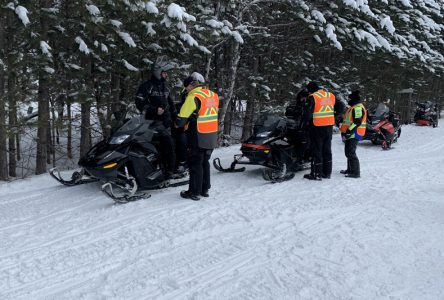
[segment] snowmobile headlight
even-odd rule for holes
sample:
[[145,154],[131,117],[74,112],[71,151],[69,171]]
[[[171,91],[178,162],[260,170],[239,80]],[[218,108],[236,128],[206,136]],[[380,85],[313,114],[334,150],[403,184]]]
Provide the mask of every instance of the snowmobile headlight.
[[119,135],[121,136],[114,137],[111,139],[110,144],[119,145],[117,144],[122,144],[126,139],[130,137],[130,135]]
[[108,164],[102,167],[105,169],[110,169],[116,166],[118,164],[116,163],[112,163]]
[[271,131],[267,131],[260,133],[255,136],[261,138],[269,136],[271,133]]

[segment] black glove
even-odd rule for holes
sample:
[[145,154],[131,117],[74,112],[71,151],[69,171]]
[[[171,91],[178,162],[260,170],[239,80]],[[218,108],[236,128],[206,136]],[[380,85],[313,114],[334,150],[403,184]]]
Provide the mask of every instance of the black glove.
[[353,132],[354,131],[350,131],[348,128],[345,133],[345,138],[348,139],[352,136]]

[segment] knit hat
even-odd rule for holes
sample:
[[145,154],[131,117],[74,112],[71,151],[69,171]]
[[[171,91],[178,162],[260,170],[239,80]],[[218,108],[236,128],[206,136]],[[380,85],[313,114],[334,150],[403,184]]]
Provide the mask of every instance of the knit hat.
[[359,90],[356,90],[354,91],[350,94],[349,94],[348,98],[352,101],[356,102],[360,102],[361,101],[360,92]]
[[307,88],[308,92],[313,93],[317,92],[319,89],[319,87],[317,83],[313,81],[312,81],[307,84]]

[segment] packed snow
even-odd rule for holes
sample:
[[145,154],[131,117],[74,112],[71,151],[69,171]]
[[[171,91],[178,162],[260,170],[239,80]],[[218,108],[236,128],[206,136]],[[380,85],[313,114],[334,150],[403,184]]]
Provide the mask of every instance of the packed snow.
[[[388,152],[366,141],[360,144],[357,152],[361,162],[362,179],[344,178],[338,171],[347,165],[339,135],[333,137],[334,172],[331,179],[318,182],[303,180],[303,171],[290,181],[276,184],[267,183],[262,179],[260,167],[250,166],[244,173],[224,174],[212,170],[212,188],[209,197],[196,202],[179,198],[180,187],[153,191],[152,197],[123,205],[116,205],[99,190],[99,184],[70,187],[61,186],[47,174],[0,185],[0,299],[17,299],[442,299],[444,292],[444,128],[404,126],[400,140]],[[236,146],[215,150],[213,157],[219,157],[226,167],[240,147]]]

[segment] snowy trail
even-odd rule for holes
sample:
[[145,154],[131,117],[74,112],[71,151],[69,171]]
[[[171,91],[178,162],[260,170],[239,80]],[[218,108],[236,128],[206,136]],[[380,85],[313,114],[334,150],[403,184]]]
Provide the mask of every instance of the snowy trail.
[[[359,146],[358,152],[361,162],[362,178],[358,180],[344,178],[338,173],[345,165],[342,142],[336,134],[333,141],[334,171],[332,179],[316,182],[302,180],[303,172],[290,181],[278,184],[264,183],[258,167],[249,167],[245,173],[223,174],[213,171],[211,197],[198,202],[183,200],[178,195],[180,188],[154,191],[151,198],[124,205],[114,205],[100,192],[97,184],[67,188],[59,185],[47,175],[0,185],[0,298],[5,299],[371,299],[382,298],[405,299],[443,299],[444,290],[444,128],[424,128],[406,125],[397,144],[389,152],[365,142]],[[216,150],[212,157],[220,156],[223,164],[228,165],[239,146]]]

